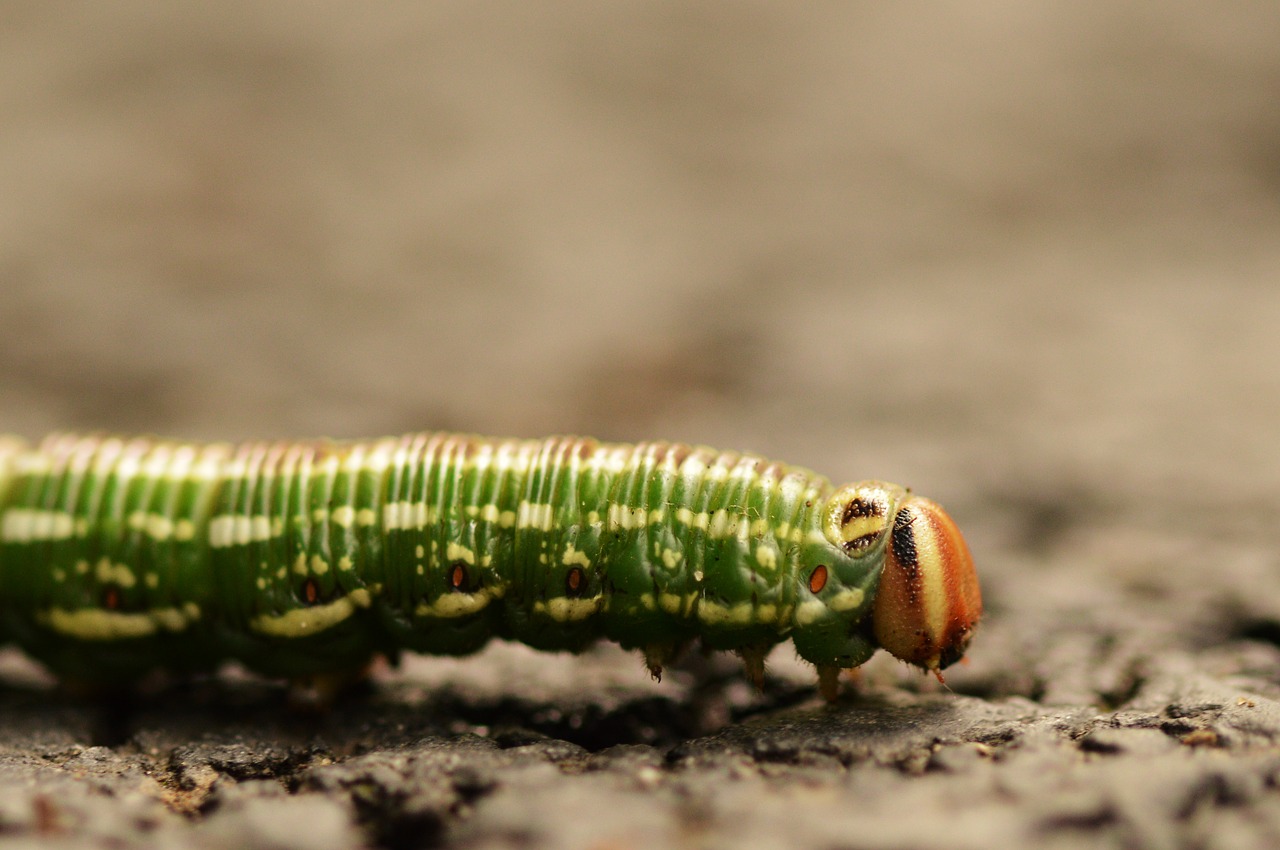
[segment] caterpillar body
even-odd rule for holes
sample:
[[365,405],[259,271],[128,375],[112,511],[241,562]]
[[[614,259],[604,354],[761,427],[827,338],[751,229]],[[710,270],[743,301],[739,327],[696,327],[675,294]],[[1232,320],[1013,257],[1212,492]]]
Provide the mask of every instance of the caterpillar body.
[[471,653],[496,636],[544,649],[577,651],[601,637],[642,650],[654,676],[690,641],[740,653],[758,682],[767,650],[789,638],[800,656],[817,665],[826,694],[840,668],[857,667],[881,646],[899,658],[936,673],[963,655],[982,609],[970,550],[943,509],[892,484],[872,480],[835,488],[823,476],[751,455],[672,443],[608,444],[585,438],[493,439],[446,433],[418,433],[374,440],[194,444],[147,437],[54,434],[34,448],[15,438],[0,439],[0,640],[17,644],[60,676],[87,682],[124,682],[156,668],[196,672],[232,658],[265,675],[295,678],[358,669],[378,652]]

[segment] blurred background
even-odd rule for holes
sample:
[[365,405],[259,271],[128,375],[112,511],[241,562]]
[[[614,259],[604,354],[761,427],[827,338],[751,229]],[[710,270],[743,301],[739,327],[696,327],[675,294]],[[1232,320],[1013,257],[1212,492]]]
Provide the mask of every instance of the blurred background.
[[52,429],[138,430],[186,437],[367,436],[429,428],[534,436],[566,431],[625,441],[662,437],[753,450],[848,480],[874,476],[903,482],[951,506],[983,565],[995,620],[1049,586],[1067,597],[1092,581],[1158,584],[1163,566],[1233,557],[1269,570],[1280,459],[1280,8],[1267,0],[944,4],[697,2],[514,4],[470,1],[337,7],[321,3],[6,3],[0,10],[0,429],[35,438]]

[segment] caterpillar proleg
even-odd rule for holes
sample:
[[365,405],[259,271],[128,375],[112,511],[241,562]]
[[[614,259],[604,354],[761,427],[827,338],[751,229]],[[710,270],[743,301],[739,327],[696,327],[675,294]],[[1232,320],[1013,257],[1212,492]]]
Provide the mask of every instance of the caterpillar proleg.
[[584,438],[492,439],[449,433],[419,433],[374,440],[195,444],[147,437],[55,434],[33,448],[14,438],[0,439],[0,634],[61,676],[89,682],[125,682],[156,668],[196,672],[232,658],[265,675],[293,678],[357,669],[378,652],[472,653],[496,636],[542,649],[577,651],[601,637],[642,651],[654,676],[690,641],[742,654],[750,677],[759,681],[767,649],[789,638],[800,656],[816,665],[828,692],[838,669],[859,666],[879,648],[935,674],[962,656],[982,611],[978,581],[965,540],[943,508],[890,483],[869,481],[837,487],[812,472],[748,454],[673,443],[610,444]]

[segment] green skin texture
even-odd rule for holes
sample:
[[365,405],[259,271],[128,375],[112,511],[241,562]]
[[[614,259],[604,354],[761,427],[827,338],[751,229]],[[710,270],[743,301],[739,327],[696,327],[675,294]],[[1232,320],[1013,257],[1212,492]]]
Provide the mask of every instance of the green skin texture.
[[[60,676],[85,682],[124,683],[157,667],[190,673],[234,658],[262,674],[294,678],[359,669],[376,653],[470,654],[495,636],[543,649],[577,651],[603,637],[665,661],[693,638],[714,649],[761,652],[790,637],[800,656],[820,666],[856,667],[876,650],[868,621],[884,558],[884,538],[851,556],[824,536],[823,522],[836,489],[820,475],[747,455],[666,443],[620,445],[570,437],[520,442],[439,433],[361,442],[254,443],[241,446],[57,435],[33,450],[13,441],[0,443],[0,638],[17,644]],[[93,619],[97,633],[59,625],[60,615]],[[826,583],[813,594],[809,578],[820,565],[826,567]],[[390,504],[418,520],[392,522]]]

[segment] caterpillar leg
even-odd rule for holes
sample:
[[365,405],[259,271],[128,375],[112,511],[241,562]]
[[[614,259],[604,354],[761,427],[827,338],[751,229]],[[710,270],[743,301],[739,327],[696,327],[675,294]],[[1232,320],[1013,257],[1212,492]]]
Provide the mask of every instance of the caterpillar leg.
[[643,652],[645,664],[653,679],[660,682],[664,668],[678,660],[688,647],[688,642],[671,642],[669,643],[653,643],[644,647]]

